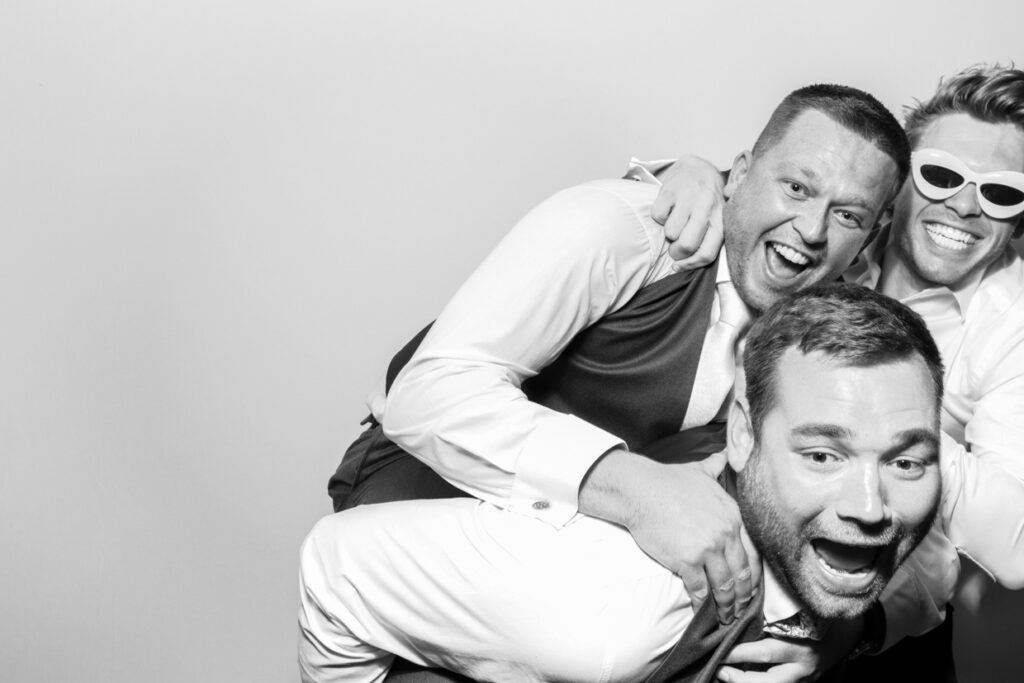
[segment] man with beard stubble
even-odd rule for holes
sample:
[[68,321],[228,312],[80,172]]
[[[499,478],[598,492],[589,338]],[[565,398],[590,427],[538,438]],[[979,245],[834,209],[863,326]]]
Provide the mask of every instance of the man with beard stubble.
[[[559,529],[533,517],[468,498],[363,505],[322,519],[303,544],[300,660],[304,681],[374,681],[383,678],[396,655],[425,666],[443,667],[478,680],[575,681],[711,680],[724,651],[699,660],[696,673],[664,673],[691,645],[686,636],[697,617],[681,579],[645,554],[622,526],[583,515]],[[758,621],[743,638],[780,632],[791,638],[820,638],[830,629],[845,629],[867,611],[933,521],[940,489],[938,419],[943,385],[940,355],[921,319],[897,302],[856,285],[824,285],[780,301],[751,327],[744,355],[745,392],[730,403],[725,488],[737,500],[745,526],[764,561],[764,591],[743,616]],[[674,435],[651,450],[683,455]]]

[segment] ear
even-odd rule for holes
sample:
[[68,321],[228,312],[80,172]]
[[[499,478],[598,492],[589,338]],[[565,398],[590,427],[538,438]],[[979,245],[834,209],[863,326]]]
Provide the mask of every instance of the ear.
[[744,395],[735,399],[730,407],[727,426],[727,456],[729,464],[734,471],[739,472],[743,470],[754,450],[754,434],[749,415],[749,408]]
[[738,154],[735,159],[727,180],[724,190],[724,195],[726,199],[730,198],[735,191],[742,182],[749,169],[752,159],[751,150],[746,150]]

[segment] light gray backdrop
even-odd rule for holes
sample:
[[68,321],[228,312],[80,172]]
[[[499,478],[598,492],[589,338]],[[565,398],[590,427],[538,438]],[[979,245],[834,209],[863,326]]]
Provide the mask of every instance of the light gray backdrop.
[[[361,400],[392,352],[435,313],[461,280],[520,214],[554,190],[581,180],[620,174],[630,155],[657,157],[693,149],[724,165],[753,139],[774,103],[792,88],[814,81],[840,81],[870,89],[893,108],[931,92],[939,75],[977,61],[1020,59],[1024,13],[1018,0],[899,2],[614,2],[593,0],[493,2],[283,2],[275,0],[9,0],[0,6],[0,581],[0,679],[16,681],[294,681],[296,552],[305,531],[330,508],[324,484],[365,411]],[[980,645],[961,657],[969,663],[988,657]]]

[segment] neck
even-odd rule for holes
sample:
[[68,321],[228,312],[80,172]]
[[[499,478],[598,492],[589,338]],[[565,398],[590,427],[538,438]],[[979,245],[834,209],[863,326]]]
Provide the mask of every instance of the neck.
[[928,289],[932,285],[917,275],[907,259],[895,241],[896,237],[892,235],[881,256],[880,264],[881,270],[879,282],[876,288],[879,292],[897,300],[901,300]]

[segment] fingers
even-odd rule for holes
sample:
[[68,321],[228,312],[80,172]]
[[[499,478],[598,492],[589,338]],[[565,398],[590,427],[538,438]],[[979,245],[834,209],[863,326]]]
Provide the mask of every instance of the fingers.
[[681,578],[692,603],[693,612],[696,613],[707,599],[709,589],[707,580],[703,568],[698,566],[694,570],[688,566],[685,566],[676,572]]
[[773,638],[764,638],[760,640],[737,644],[726,656],[722,663],[729,664],[762,665],[783,663],[792,661],[793,657],[792,649],[789,643]]
[[693,207],[693,211],[685,211],[678,207],[669,215],[665,225],[666,238],[671,240],[668,251],[670,256],[677,261],[692,257],[698,250],[708,229],[708,223],[705,209],[698,205]]
[[[673,228],[678,230],[685,222],[679,224],[678,219],[672,223],[671,228],[668,224],[668,220],[676,205],[676,197],[662,185],[651,207],[651,216],[654,221],[661,225],[666,227],[665,231],[665,236],[670,242],[676,240],[679,236],[679,232],[672,232]],[[684,213],[682,210],[677,213]]]
[[726,666],[720,667],[716,674],[717,680],[726,683],[796,683],[805,679],[791,671],[787,664],[770,668],[766,671],[745,671],[737,668]]
[[[735,588],[734,586],[735,598],[735,612],[737,616],[744,613],[754,596],[756,584],[753,583],[753,573],[749,565],[748,565],[734,574]],[[735,561],[742,562],[748,558],[744,555]]]
[[716,604],[719,622],[723,624],[731,623],[735,617],[735,610],[736,598],[735,587],[736,581],[723,555],[716,555],[709,556],[705,564],[705,571],[707,575],[710,592]]
[[[735,535],[727,538],[721,554],[710,558],[705,565],[710,591],[716,602],[721,623],[730,623],[734,618],[742,613],[753,598],[756,587],[752,563],[741,537],[745,532],[740,525],[735,531]],[[756,580],[760,580],[759,572]]]
[[[724,241],[724,236],[722,219],[723,203],[716,198],[705,211],[695,211],[693,215],[699,216],[706,214],[708,222],[703,226],[699,245],[690,256],[677,260],[673,267],[676,271],[703,267],[711,263],[717,258]],[[684,234],[691,228],[687,227],[683,229]],[[669,253],[675,258],[670,245]]]

